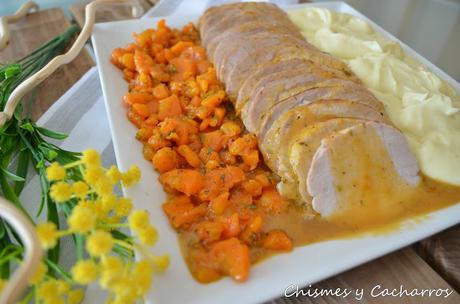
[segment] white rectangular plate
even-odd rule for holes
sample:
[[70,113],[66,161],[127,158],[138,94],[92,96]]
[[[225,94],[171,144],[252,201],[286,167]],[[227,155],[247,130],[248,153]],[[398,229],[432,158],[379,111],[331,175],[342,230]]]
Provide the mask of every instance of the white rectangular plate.
[[[133,41],[132,34],[155,26],[159,18],[147,18],[147,19],[107,23],[95,25],[92,39],[95,51],[118,164],[124,171],[132,165],[137,165],[141,168],[143,175],[140,183],[134,187],[126,190],[125,194],[133,199],[136,208],[147,209],[150,213],[153,221],[160,233],[160,241],[153,251],[160,254],[169,253],[171,258],[171,266],[165,273],[155,278],[153,287],[147,298],[147,303],[201,303],[257,303],[284,295],[285,288],[292,284],[303,286],[314,283],[408,245],[438,232],[460,222],[460,204],[429,214],[421,220],[405,222],[403,229],[384,235],[368,235],[350,239],[327,241],[297,248],[291,253],[278,255],[254,266],[251,271],[249,280],[241,285],[228,278],[206,285],[197,283],[189,272],[180,251],[176,233],[170,226],[160,206],[165,201],[165,194],[150,163],[143,159],[141,143],[135,139],[136,129],[126,118],[126,110],[121,101],[128,88],[119,70],[109,62],[112,50]],[[324,7],[334,11],[351,13],[368,21],[380,32],[389,39],[397,40],[374,23],[346,4],[338,2],[303,4]],[[402,43],[406,52],[417,59],[460,91],[460,85],[446,74]],[[170,27],[180,27],[191,21],[196,22],[201,12],[194,12],[188,15],[176,14],[165,18]],[[285,8],[300,8],[302,4]]]

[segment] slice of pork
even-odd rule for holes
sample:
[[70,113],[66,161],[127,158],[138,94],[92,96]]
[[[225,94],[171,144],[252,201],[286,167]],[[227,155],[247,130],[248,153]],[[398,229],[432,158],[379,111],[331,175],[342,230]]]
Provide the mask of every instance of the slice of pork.
[[419,168],[416,160],[409,147],[404,135],[392,126],[383,123],[371,122],[366,122],[343,130],[323,139],[313,158],[307,178],[307,186],[308,192],[313,198],[312,204],[315,211],[326,217],[346,211],[352,206],[362,207],[368,204],[384,207],[388,204],[387,196],[380,194],[403,195],[409,190],[415,187],[420,183]]
[[[302,130],[297,133],[289,150],[290,169],[295,177],[295,181],[291,181],[293,187],[298,194],[297,196],[304,202],[311,203],[311,198],[308,192],[306,182],[311,163],[315,153],[321,144],[322,139],[327,137],[333,133],[353,126],[363,122],[363,120],[346,118],[337,118],[313,124]],[[280,185],[281,190],[282,189],[287,187]]]
[[[257,20],[258,21],[247,22],[232,27],[210,38],[207,44],[206,49],[209,59],[215,63],[216,57],[222,57],[221,53],[230,46],[237,46],[242,44],[256,34],[261,32],[268,31],[279,33],[293,34],[291,27],[280,22],[276,21],[263,23]],[[302,38],[300,33],[294,35],[300,39]]]
[[201,36],[203,44],[206,48],[206,43],[210,36],[212,38],[213,28],[222,29],[223,25],[219,24],[228,17],[237,17],[246,14],[253,14],[261,20],[279,19],[283,19],[292,24],[285,12],[279,9],[276,5],[268,3],[253,3],[236,3],[223,5],[216,7],[212,7],[206,10],[199,20],[198,26]]
[[[336,118],[350,118],[377,121],[387,121],[379,112],[367,106],[348,100],[320,100],[322,101],[296,107],[282,114],[273,124],[262,139],[259,137],[259,146],[267,164],[274,172],[288,172],[285,175],[290,172],[288,168],[290,167],[289,155],[289,151],[296,133],[315,123]],[[290,176],[291,180],[295,179]]]
[[270,110],[263,113],[260,118],[260,123],[257,130],[259,140],[263,140],[267,131],[271,128],[273,124],[278,118],[282,114],[296,107],[306,105],[321,100],[340,99],[352,101],[369,107],[378,112],[383,120],[388,120],[385,113],[383,104],[375,98],[375,97],[371,92],[361,85],[341,79],[332,78],[320,83],[316,83],[310,90],[307,86],[305,90],[298,94],[283,100],[273,106]]

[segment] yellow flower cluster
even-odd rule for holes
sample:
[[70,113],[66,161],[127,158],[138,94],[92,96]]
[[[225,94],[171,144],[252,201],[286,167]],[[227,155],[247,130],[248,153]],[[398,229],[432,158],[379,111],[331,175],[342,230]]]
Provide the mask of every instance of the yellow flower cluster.
[[[113,166],[108,169],[102,168],[100,156],[95,150],[86,150],[78,162],[62,166],[55,162],[47,168],[47,178],[51,182],[50,197],[57,203],[64,204],[72,210],[67,218],[67,230],[59,230],[54,223],[46,222],[38,224],[36,230],[44,249],[51,249],[56,245],[59,238],[71,235],[81,235],[85,241],[84,247],[90,258],[78,260],[69,273],[71,277],[63,281],[47,276],[48,268],[45,264],[40,265],[35,276],[30,280],[30,284],[36,286],[36,298],[43,303],[79,303],[83,298],[84,294],[81,289],[70,290],[71,285],[86,285],[96,281],[102,289],[108,290],[110,303],[136,303],[149,289],[155,272],[163,272],[169,264],[169,256],[155,256],[144,246],[154,246],[158,238],[158,232],[150,223],[149,214],[143,210],[133,210],[133,203],[129,198],[119,197],[113,193],[115,188],[121,185],[130,187],[140,179],[140,170],[135,166],[123,173]],[[136,237],[125,239],[114,236],[113,231],[122,227],[130,228]],[[120,250],[140,253],[140,260],[135,262],[123,255],[117,254]],[[70,168],[78,168],[82,180],[76,180],[75,174],[68,175]]]

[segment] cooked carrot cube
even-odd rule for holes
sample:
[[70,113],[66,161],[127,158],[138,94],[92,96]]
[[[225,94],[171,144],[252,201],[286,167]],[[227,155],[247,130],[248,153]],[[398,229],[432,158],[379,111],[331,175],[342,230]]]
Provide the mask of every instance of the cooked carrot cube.
[[174,94],[172,95],[159,101],[159,107],[158,118],[163,121],[166,117],[173,117],[181,114],[182,110],[179,98],[175,95]]

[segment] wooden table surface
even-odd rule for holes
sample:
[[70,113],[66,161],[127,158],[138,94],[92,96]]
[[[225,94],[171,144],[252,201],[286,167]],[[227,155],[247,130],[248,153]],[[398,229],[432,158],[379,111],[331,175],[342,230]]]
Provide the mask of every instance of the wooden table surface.
[[[325,296],[317,298],[306,297],[296,298],[279,298],[269,303],[453,303],[460,303],[460,229],[460,225],[454,227],[416,244],[393,253],[321,282],[313,285],[314,288],[333,288],[364,289],[363,299],[359,300],[352,296],[341,298],[333,296]],[[31,14],[12,26],[12,37],[10,45],[4,50],[0,52],[0,62],[7,62],[21,57],[64,30],[70,25],[61,9],[48,9]],[[42,114],[94,64],[90,56],[84,51],[70,64],[61,68],[39,86],[33,108],[33,117],[37,118]],[[401,286],[410,291],[414,289],[426,289],[448,288],[454,291],[448,298],[410,297],[372,297],[371,290],[378,285],[386,288],[399,290]],[[125,6],[112,9],[105,9],[98,17],[97,21],[105,21],[125,19],[130,18],[130,12]],[[84,20],[82,6],[72,6],[70,11],[74,14],[74,18],[80,25]],[[150,5],[148,1],[142,1],[145,9]],[[308,271],[308,269],[300,269],[299,271]]]

